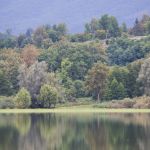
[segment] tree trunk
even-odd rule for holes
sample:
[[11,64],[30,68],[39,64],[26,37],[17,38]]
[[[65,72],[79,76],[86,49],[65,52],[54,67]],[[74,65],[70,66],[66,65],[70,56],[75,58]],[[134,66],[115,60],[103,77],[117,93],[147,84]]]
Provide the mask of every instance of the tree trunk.
[[100,93],[98,93],[97,97],[97,101],[100,102]]
[[51,103],[49,101],[49,108],[51,108]]

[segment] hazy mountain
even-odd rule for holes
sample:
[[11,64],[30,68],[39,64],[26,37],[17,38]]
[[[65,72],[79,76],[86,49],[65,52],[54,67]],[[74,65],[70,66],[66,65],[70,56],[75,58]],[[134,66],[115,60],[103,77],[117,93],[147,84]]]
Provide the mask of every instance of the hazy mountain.
[[99,17],[103,14],[109,14],[113,15],[117,17],[120,23],[123,22],[127,22],[128,25],[132,25],[136,17],[140,17],[144,13],[150,14],[150,0],[0,0],[0,31],[4,31],[10,27],[15,33],[24,32],[27,28],[31,27],[33,28],[40,25],[45,24],[52,24],[56,23],[65,22],[68,27],[70,32],[79,32],[83,31],[84,24],[90,20],[94,17]]

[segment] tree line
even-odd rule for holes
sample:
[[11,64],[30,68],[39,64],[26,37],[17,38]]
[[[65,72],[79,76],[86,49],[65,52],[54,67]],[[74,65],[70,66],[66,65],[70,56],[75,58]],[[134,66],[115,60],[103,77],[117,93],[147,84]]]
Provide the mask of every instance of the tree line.
[[[5,33],[0,33],[0,96],[0,108],[14,107],[21,108],[35,107],[46,108],[55,107],[56,103],[62,103],[66,101],[76,101],[77,98],[86,97],[91,97],[98,101],[120,100],[127,97],[133,98],[144,94],[149,95],[149,67],[150,63],[149,59],[150,43],[149,30],[150,16],[144,15],[142,19],[138,21],[136,19],[135,24],[132,28],[128,29],[124,22],[120,27],[116,17],[105,15],[98,19],[93,19],[85,25],[85,32],[81,34],[76,34],[72,35],[67,33],[67,29],[65,24],[60,24],[51,26],[47,25],[41,26],[34,30],[28,29],[26,33],[18,36],[13,36],[9,30]],[[133,36],[144,36],[143,38],[137,39],[132,39]]]

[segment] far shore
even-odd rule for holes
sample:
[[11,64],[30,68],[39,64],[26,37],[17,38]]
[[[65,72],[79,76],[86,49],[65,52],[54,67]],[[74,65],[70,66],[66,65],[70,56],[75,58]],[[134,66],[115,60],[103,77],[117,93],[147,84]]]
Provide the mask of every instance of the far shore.
[[31,113],[150,113],[150,109],[126,109],[122,108],[120,109],[115,109],[99,108],[93,108],[89,106],[74,106],[70,107],[62,107],[50,109],[0,109],[0,114],[11,114],[20,113],[18,114],[24,113],[22,114]]

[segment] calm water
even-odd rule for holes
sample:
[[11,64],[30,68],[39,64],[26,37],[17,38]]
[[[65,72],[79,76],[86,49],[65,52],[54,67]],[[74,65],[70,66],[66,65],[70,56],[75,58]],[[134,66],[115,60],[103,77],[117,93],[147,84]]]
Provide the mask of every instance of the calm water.
[[150,114],[87,114],[26,114],[4,115],[0,114],[0,150],[150,150]]

